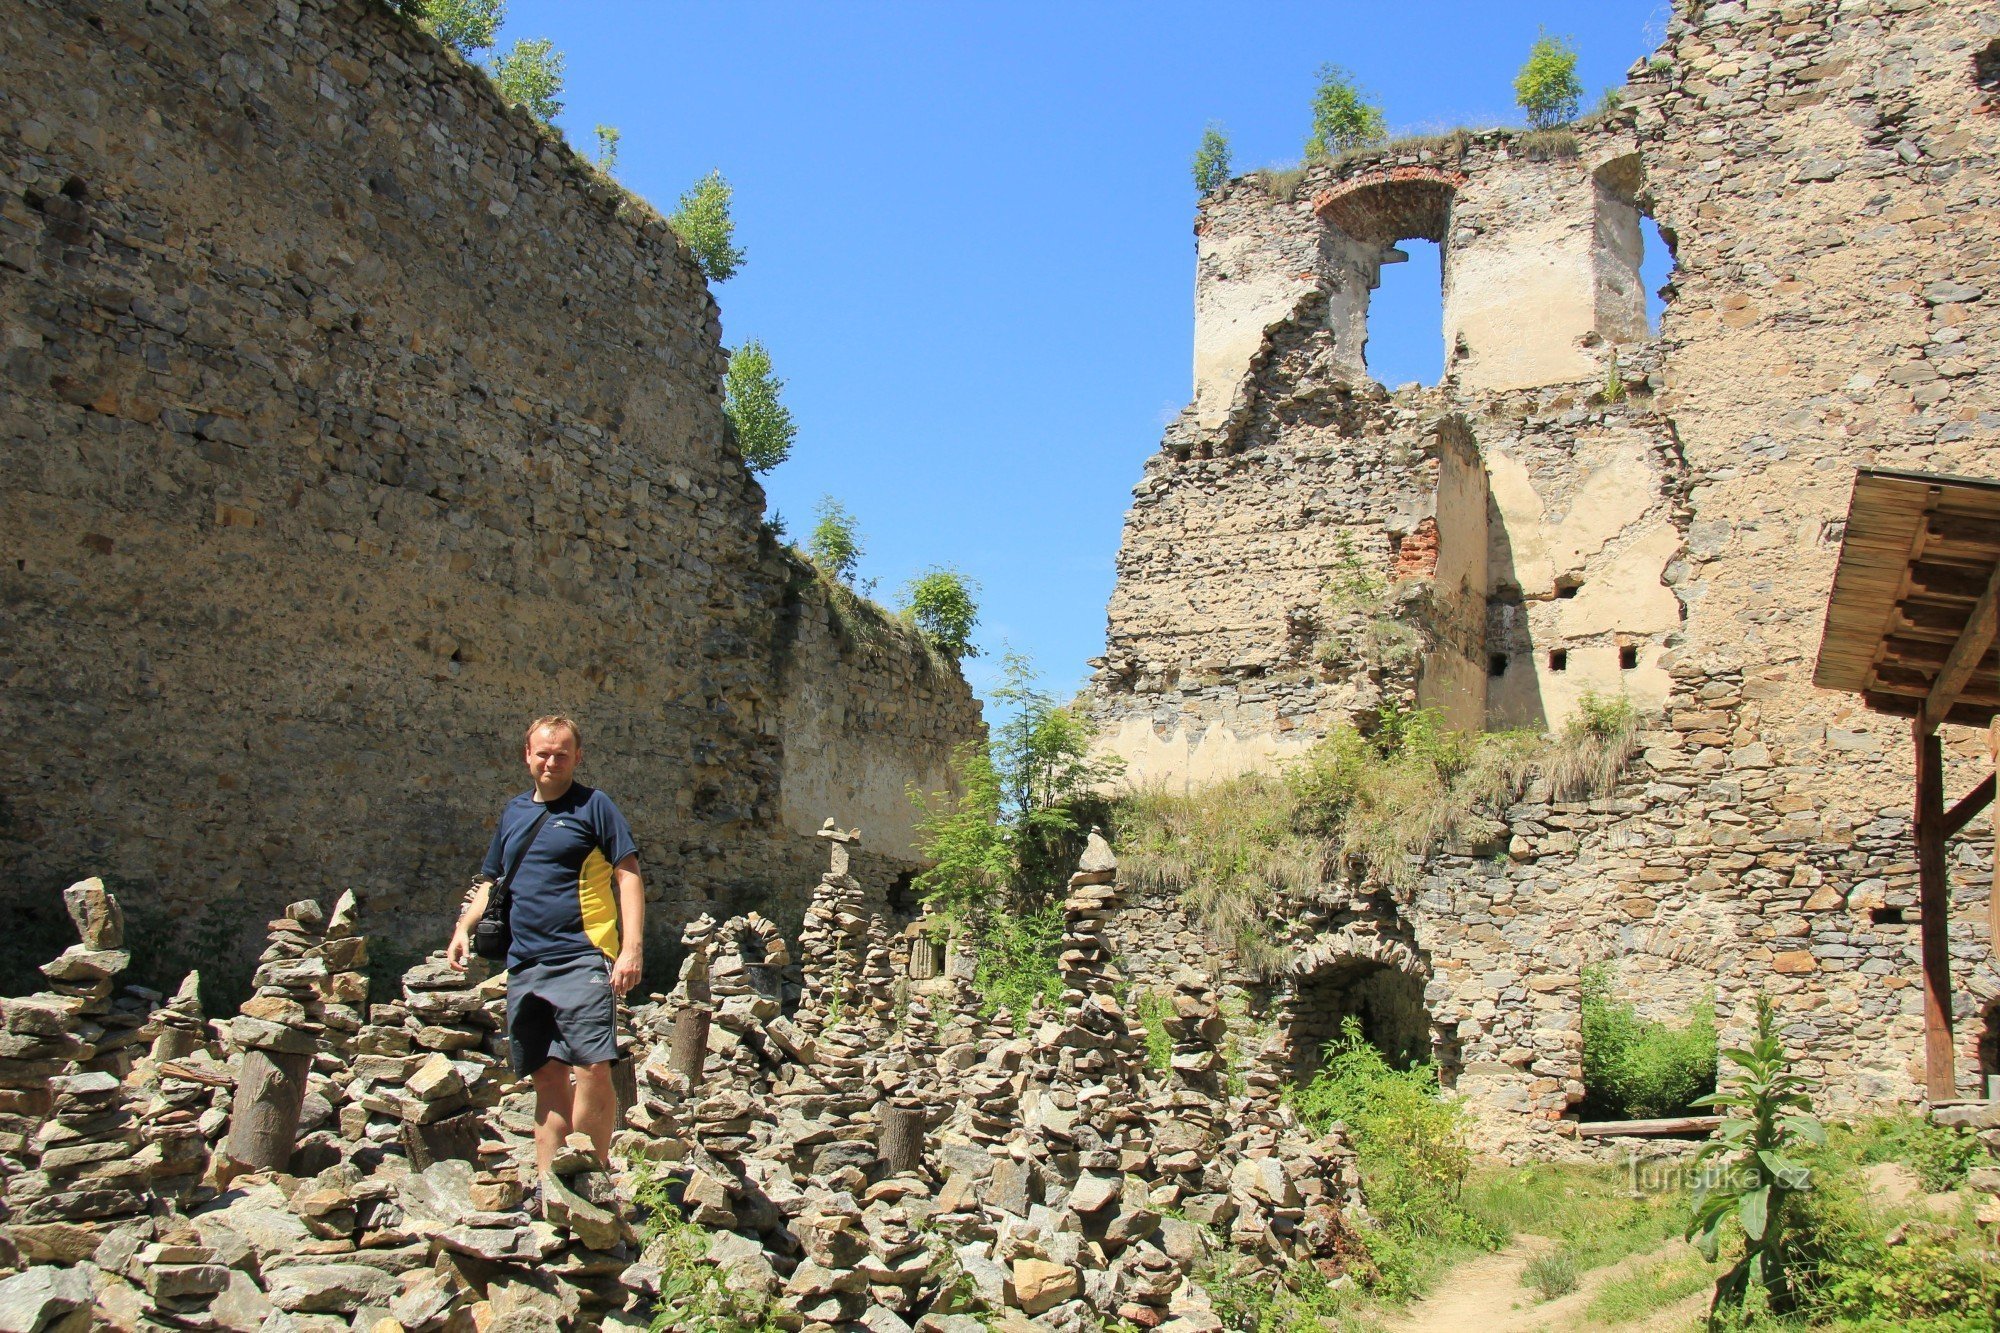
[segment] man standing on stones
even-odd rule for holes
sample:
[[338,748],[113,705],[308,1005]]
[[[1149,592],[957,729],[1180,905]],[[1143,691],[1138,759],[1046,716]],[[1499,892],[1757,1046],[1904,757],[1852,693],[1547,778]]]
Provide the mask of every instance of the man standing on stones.
[[644,893],[634,841],[626,821],[607,794],[573,780],[582,752],[580,730],[567,716],[536,718],[527,731],[524,756],[535,786],[504,806],[476,888],[456,926],[447,951],[449,965],[463,970],[471,953],[470,932],[485,910],[490,889],[515,865],[511,894],[507,1013],[513,1068],[532,1079],[536,1094],[536,1146],[539,1171],[546,1176],[557,1151],[572,1130],[589,1135],[606,1165],[617,1112],[610,1067],[617,1057],[614,996],[622,997],[641,977]]

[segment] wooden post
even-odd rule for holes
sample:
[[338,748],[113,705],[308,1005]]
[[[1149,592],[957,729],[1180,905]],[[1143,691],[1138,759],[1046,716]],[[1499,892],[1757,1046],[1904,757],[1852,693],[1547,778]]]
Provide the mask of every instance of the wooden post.
[[[1989,947],[2000,953],[2000,854],[1995,854],[1993,880],[1989,894]],[[1994,770],[1995,785],[2000,786],[2000,718],[1996,718],[1989,726],[1988,738],[1989,758]],[[2000,799],[1996,799],[1990,808],[1994,835],[1994,847],[2000,850]]]
[[880,1108],[881,1119],[878,1134],[878,1153],[891,1173],[915,1171],[921,1167],[925,1135],[924,1113],[921,1108],[899,1105],[893,1102],[883,1102]]
[[699,1086],[706,1057],[711,1014],[709,1007],[690,1004],[682,1007],[675,1015],[671,1038],[669,1066],[688,1080],[691,1086]]
[[1916,760],[1915,827],[1919,876],[1920,944],[1924,989],[1926,1094],[1934,1103],[1956,1096],[1952,1023],[1949,942],[1949,898],[1946,867],[1941,740],[1919,716],[1913,727]]
[[429,1124],[403,1123],[400,1129],[400,1140],[413,1170],[422,1171],[440,1160],[453,1159],[477,1163],[481,1126],[478,1110],[468,1110]]
[[294,1150],[312,1056],[308,1054],[275,1052],[253,1047],[245,1051],[232,1110],[226,1155],[247,1170],[287,1171]]

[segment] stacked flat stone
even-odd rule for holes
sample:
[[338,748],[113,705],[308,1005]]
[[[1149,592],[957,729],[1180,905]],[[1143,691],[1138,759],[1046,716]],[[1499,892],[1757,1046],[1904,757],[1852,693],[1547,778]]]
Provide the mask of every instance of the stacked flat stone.
[[894,946],[886,924],[880,916],[871,914],[867,924],[865,953],[857,990],[858,1003],[868,1025],[878,1035],[886,1033],[894,1026],[897,1003],[898,978],[902,975],[897,966]]
[[155,1063],[183,1058],[209,1046],[211,1033],[200,998],[200,975],[198,971],[190,971],[172,997],[153,1011],[150,1017],[151,1044],[149,1054]]
[[358,899],[351,890],[342,893],[325,925],[320,948],[328,974],[321,986],[323,998],[321,1017],[331,1036],[331,1054],[344,1057],[351,1048],[351,1039],[365,1023],[370,984],[365,970],[368,960],[368,939],[358,929]]
[[863,908],[863,890],[849,872],[849,848],[860,841],[859,830],[843,831],[829,818],[817,835],[828,843],[831,866],[816,886],[802,923],[799,940],[804,992],[796,1018],[807,1031],[815,1034],[854,1003],[860,984],[869,919]]
[[710,961],[714,952],[718,927],[712,916],[704,913],[684,926],[681,938],[683,956],[676,985],[669,997],[669,1002],[675,1009],[691,1003],[708,1003],[711,999],[709,972]]

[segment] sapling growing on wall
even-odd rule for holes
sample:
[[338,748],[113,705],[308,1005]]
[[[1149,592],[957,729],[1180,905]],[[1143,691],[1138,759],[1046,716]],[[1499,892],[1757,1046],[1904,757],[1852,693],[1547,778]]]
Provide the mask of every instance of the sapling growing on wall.
[[1538,130],[1552,129],[1575,119],[1584,91],[1576,72],[1578,57],[1570,38],[1552,36],[1544,30],[1538,37],[1514,82],[1517,102],[1528,115],[1531,125]]
[[829,576],[851,587],[864,549],[855,517],[839,501],[829,495],[823,496],[816,510],[817,521],[808,538],[807,553],[816,565]]
[[547,38],[519,39],[505,54],[495,59],[492,69],[494,80],[503,98],[510,103],[525,106],[534,117],[548,126],[562,113],[564,103],[559,99],[564,87],[566,58]]
[[1352,74],[1340,65],[1323,64],[1318,73],[1319,81],[1312,102],[1312,133],[1305,146],[1305,157],[1314,161],[1342,151],[1382,141],[1386,134],[1386,123],[1381,107],[1370,102]]
[[724,411],[732,429],[739,452],[752,471],[764,474],[788,458],[796,435],[796,423],[781,397],[785,381],[774,374],[771,359],[762,344],[754,339],[747,340],[732,353],[724,380]]
[[491,47],[506,14],[503,0],[420,0],[403,6],[404,12],[412,14],[422,26],[461,55],[469,59],[477,52]]
[[733,188],[719,171],[711,171],[681,196],[668,224],[693,253],[703,272],[710,281],[726,281],[738,271],[745,258],[744,252],[733,243],[734,227],[731,211]]
[[908,584],[903,591],[901,613],[923,633],[938,650],[957,659],[979,655],[969,636],[978,623],[977,584],[953,568],[940,566],[929,569]]
[[1192,164],[1193,178],[1199,195],[1205,197],[1230,179],[1231,151],[1228,137],[1219,125],[1211,123],[1205,130]]
[[599,124],[594,128],[598,146],[598,155],[595,165],[600,172],[607,176],[613,175],[616,168],[621,131],[617,127],[603,124]]

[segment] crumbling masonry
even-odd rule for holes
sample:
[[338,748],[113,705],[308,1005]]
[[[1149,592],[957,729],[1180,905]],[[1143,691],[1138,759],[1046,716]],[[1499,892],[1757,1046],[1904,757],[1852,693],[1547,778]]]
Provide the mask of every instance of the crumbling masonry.
[[[1385,702],[1438,706],[1459,727],[1562,727],[1586,691],[1628,698],[1645,713],[1639,755],[1614,793],[1568,806],[1533,791],[1488,838],[1435,855],[1412,895],[1344,884],[1289,910],[1294,955],[1271,989],[1244,992],[1259,1015],[1303,1006],[1301,1041],[1351,1013],[1420,1039],[1500,1142],[1561,1138],[1580,1094],[1579,972],[1607,961],[1645,1013],[1675,1017],[1713,988],[1726,1026],[1745,1024],[1752,994],[1773,993],[1833,1107],[1890,1104],[1919,1095],[1922,1051],[1906,729],[1808,683],[1855,466],[1873,464],[1991,475],[1999,437],[2000,14],[1969,0],[1682,4],[1658,55],[1633,67],[1621,107],[1557,135],[1470,132],[1349,155],[1288,181],[1246,176],[1207,198],[1198,219],[1194,396],[1134,490],[1091,706],[1134,783],[1182,787],[1281,762],[1346,720],[1366,725]],[[1390,391],[1370,380],[1364,355],[1370,288],[1407,237],[1440,244],[1445,375],[1436,388]],[[1984,921],[1987,845],[1955,848],[1952,938],[1962,1087],[1982,1088],[1980,1041],[2000,986]],[[1126,917],[1135,974],[1164,976],[1212,948],[1167,900]],[[1649,335],[1639,276],[1642,216],[1654,217],[1676,260],[1661,329]],[[1352,588],[1389,587],[1362,606]]]

